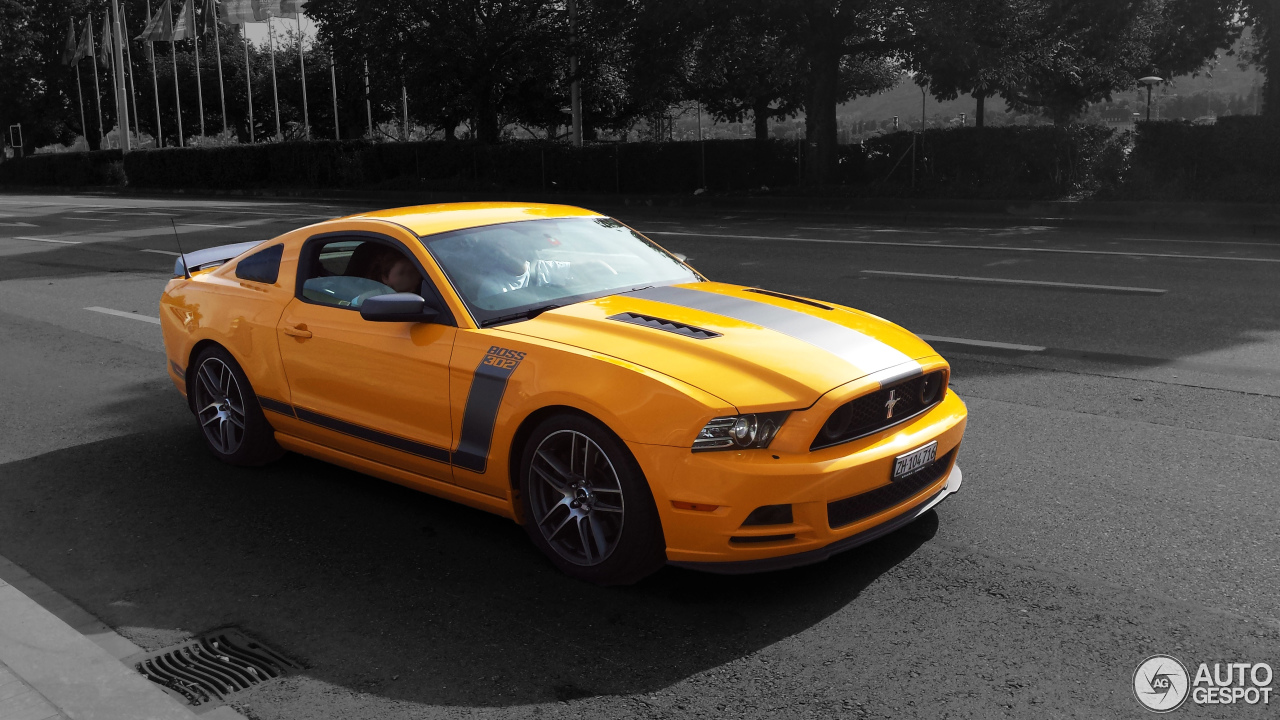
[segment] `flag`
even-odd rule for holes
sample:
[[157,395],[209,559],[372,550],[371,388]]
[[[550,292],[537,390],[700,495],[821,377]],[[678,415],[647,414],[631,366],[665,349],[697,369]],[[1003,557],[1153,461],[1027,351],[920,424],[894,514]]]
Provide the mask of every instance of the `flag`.
[[206,35],[211,34],[217,19],[217,12],[215,0],[205,0],[201,15],[201,24],[200,35]]
[[174,22],[172,40],[184,40],[195,36],[195,22],[193,0],[185,0],[181,10],[175,23]]
[[113,46],[111,29],[108,16],[104,14],[102,30],[102,40],[98,50],[98,58],[103,67],[108,68],[114,67],[113,58]]
[[173,33],[173,21],[170,0],[164,0],[157,12],[149,21],[140,35],[136,38],[147,42],[164,41],[171,40]]
[[72,62],[75,63],[86,57],[90,57],[94,54],[91,45],[91,26],[87,22],[81,34]]
[[263,22],[273,17],[296,18],[306,4],[306,0],[220,0],[220,18],[224,21],[234,24],[242,24],[252,22]]
[[63,65],[69,65],[76,61],[77,46],[73,22],[69,17],[68,22],[68,30],[61,59]]

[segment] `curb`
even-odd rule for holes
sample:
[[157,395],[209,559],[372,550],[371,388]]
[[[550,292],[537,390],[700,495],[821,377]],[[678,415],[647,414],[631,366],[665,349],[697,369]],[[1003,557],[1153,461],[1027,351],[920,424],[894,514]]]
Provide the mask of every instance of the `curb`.
[[[79,720],[192,720],[198,716],[126,665],[126,658],[146,652],[117,633],[101,621],[7,559],[0,557],[0,717],[39,720],[64,717]],[[199,715],[206,720],[243,720],[242,716],[226,705]],[[16,676],[17,680],[4,683],[7,675]]]

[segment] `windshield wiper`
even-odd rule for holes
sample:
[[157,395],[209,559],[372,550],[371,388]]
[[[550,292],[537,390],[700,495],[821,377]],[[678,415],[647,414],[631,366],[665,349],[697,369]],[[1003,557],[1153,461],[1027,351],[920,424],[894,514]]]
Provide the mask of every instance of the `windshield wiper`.
[[481,323],[481,327],[487,327],[492,325],[515,320],[523,320],[532,319],[544,312],[560,307],[558,304],[547,304],[516,313],[500,316],[486,320]]

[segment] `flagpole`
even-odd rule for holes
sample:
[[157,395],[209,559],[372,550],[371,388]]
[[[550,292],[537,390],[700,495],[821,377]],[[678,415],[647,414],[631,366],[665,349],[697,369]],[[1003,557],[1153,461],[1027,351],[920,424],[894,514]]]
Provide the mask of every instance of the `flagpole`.
[[245,60],[245,75],[247,92],[248,108],[248,137],[251,144],[255,142],[251,77],[251,71],[249,51],[247,37],[247,29],[244,23],[240,25],[244,48]]
[[[115,106],[116,112],[117,130],[121,135],[117,141],[119,147],[124,148],[122,137],[128,135],[127,126],[121,127],[127,120],[127,112],[122,115],[121,96],[114,59],[115,55],[115,48],[109,45],[107,49],[112,63],[110,68]],[[106,9],[107,14],[104,30],[109,30],[111,26],[111,6]],[[114,32],[112,32],[112,40],[114,45]],[[102,41],[107,42],[105,35]]]
[[299,37],[298,42],[300,72],[302,87],[302,100],[304,115],[304,137],[310,140],[309,114],[307,100],[305,74],[305,67],[303,49],[303,38],[301,21],[302,13],[298,11],[297,20]]
[[79,62],[78,58],[75,63],[77,78],[77,87],[79,102],[79,110],[81,122],[82,133],[84,134],[86,145],[86,150],[88,150],[87,126],[85,122],[83,103],[83,96],[81,84],[81,76]]
[[227,118],[225,103],[225,92],[223,78],[223,72],[221,63],[219,22],[215,9],[215,14],[212,20],[215,32],[215,43],[219,83],[220,101],[223,124],[223,136],[228,135]]
[[371,139],[373,135],[373,129],[371,115],[371,106],[370,97],[369,76],[368,63],[366,58],[364,65],[364,78],[366,107],[368,135]]
[[336,80],[336,74],[334,64],[334,55],[333,48],[329,47],[329,54],[331,77],[331,83],[333,103],[333,110],[335,130],[335,140],[341,140],[339,125]]
[[90,45],[90,50],[89,57],[94,67],[95,100],[96,104],[99,125],[100,147],[102,142],[105,138],[105,133],[101,105],[101,93],[98,75],[96,67],[97,61],[96,45],[94,40],[92,18],[91,13],[87,13],[87,24],[86,31],[89,35]]
[[[198,38],[199,34],[198,29],[192,33],[197,80],[198,104],[198,109],[200,120],[200,133],[202,140],[205,136],[205,120],[203,106],[203,97],[201,75],[201,67],[199,53],[199,47]],[[193,0],[186,0],[192,2],[191,7],[192,18],[188,21],[194,29],[198,24],[195,17],[195,6]]]
[[407,91],[405,86],[402,81],[402,94],[403,116],[403,140],[408,142],[409,138],[408,114],[407,105]]
[[[153,95],[155,107],[156,122],[155,123],[155,148],[163,147],[160,110],[158,92],[158,83],[154,50],[154,41],[147,39],[147,45],[151,68],[151,72],[153,80]],[[150,0],[146,0],[146,9],[149,23],[152,17],[151,12]]]
[[126,69],[124,65],[123,35],[122,30],[120,8],[117,0],[112,0],[111,8],[113,19],[112,31],[113,35],[113,53],[115,68],[114,74],[118,77],[118,118],[123,136],[123,152],[129,152],[132,148],[132,141],[129,128],[129,107]]
[[184,147],[184,135],[182,125],[180,98],[178,75],[176,61],[176,46],[171,33],[170,37],[171,51],[171,58],[175,91],[175,100],[178,136],[178,147]]
[[142,143],[140,125],[140,118],[136,104],[137,94],[131,58],[131,49],[128,43],[129,34],[127,28],[127,19],[122,5],[120,14],[121,26],[121,36],[125,43],[124,48],[127,54],[128,83],[130,88],[130,101],[135,131],[138,137],[139,147]]
[[282,140],[278,99],[276,72],[274,56],[273,27],[273,18],[268,17],[270,61],[272,74],[273,97],[274,105],[276,130],[275,141]]

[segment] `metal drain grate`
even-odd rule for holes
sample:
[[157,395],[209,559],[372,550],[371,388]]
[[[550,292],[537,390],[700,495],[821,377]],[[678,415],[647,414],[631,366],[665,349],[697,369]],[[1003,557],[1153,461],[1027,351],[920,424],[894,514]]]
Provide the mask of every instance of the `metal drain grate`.
[[163,650],[149,655],[135,665],[136,670],[146,678],[168,689],[194,706],[225,700],[227,696],[259,685],[297,669],[297,665],[233,628],[211,632],[174,648]]

